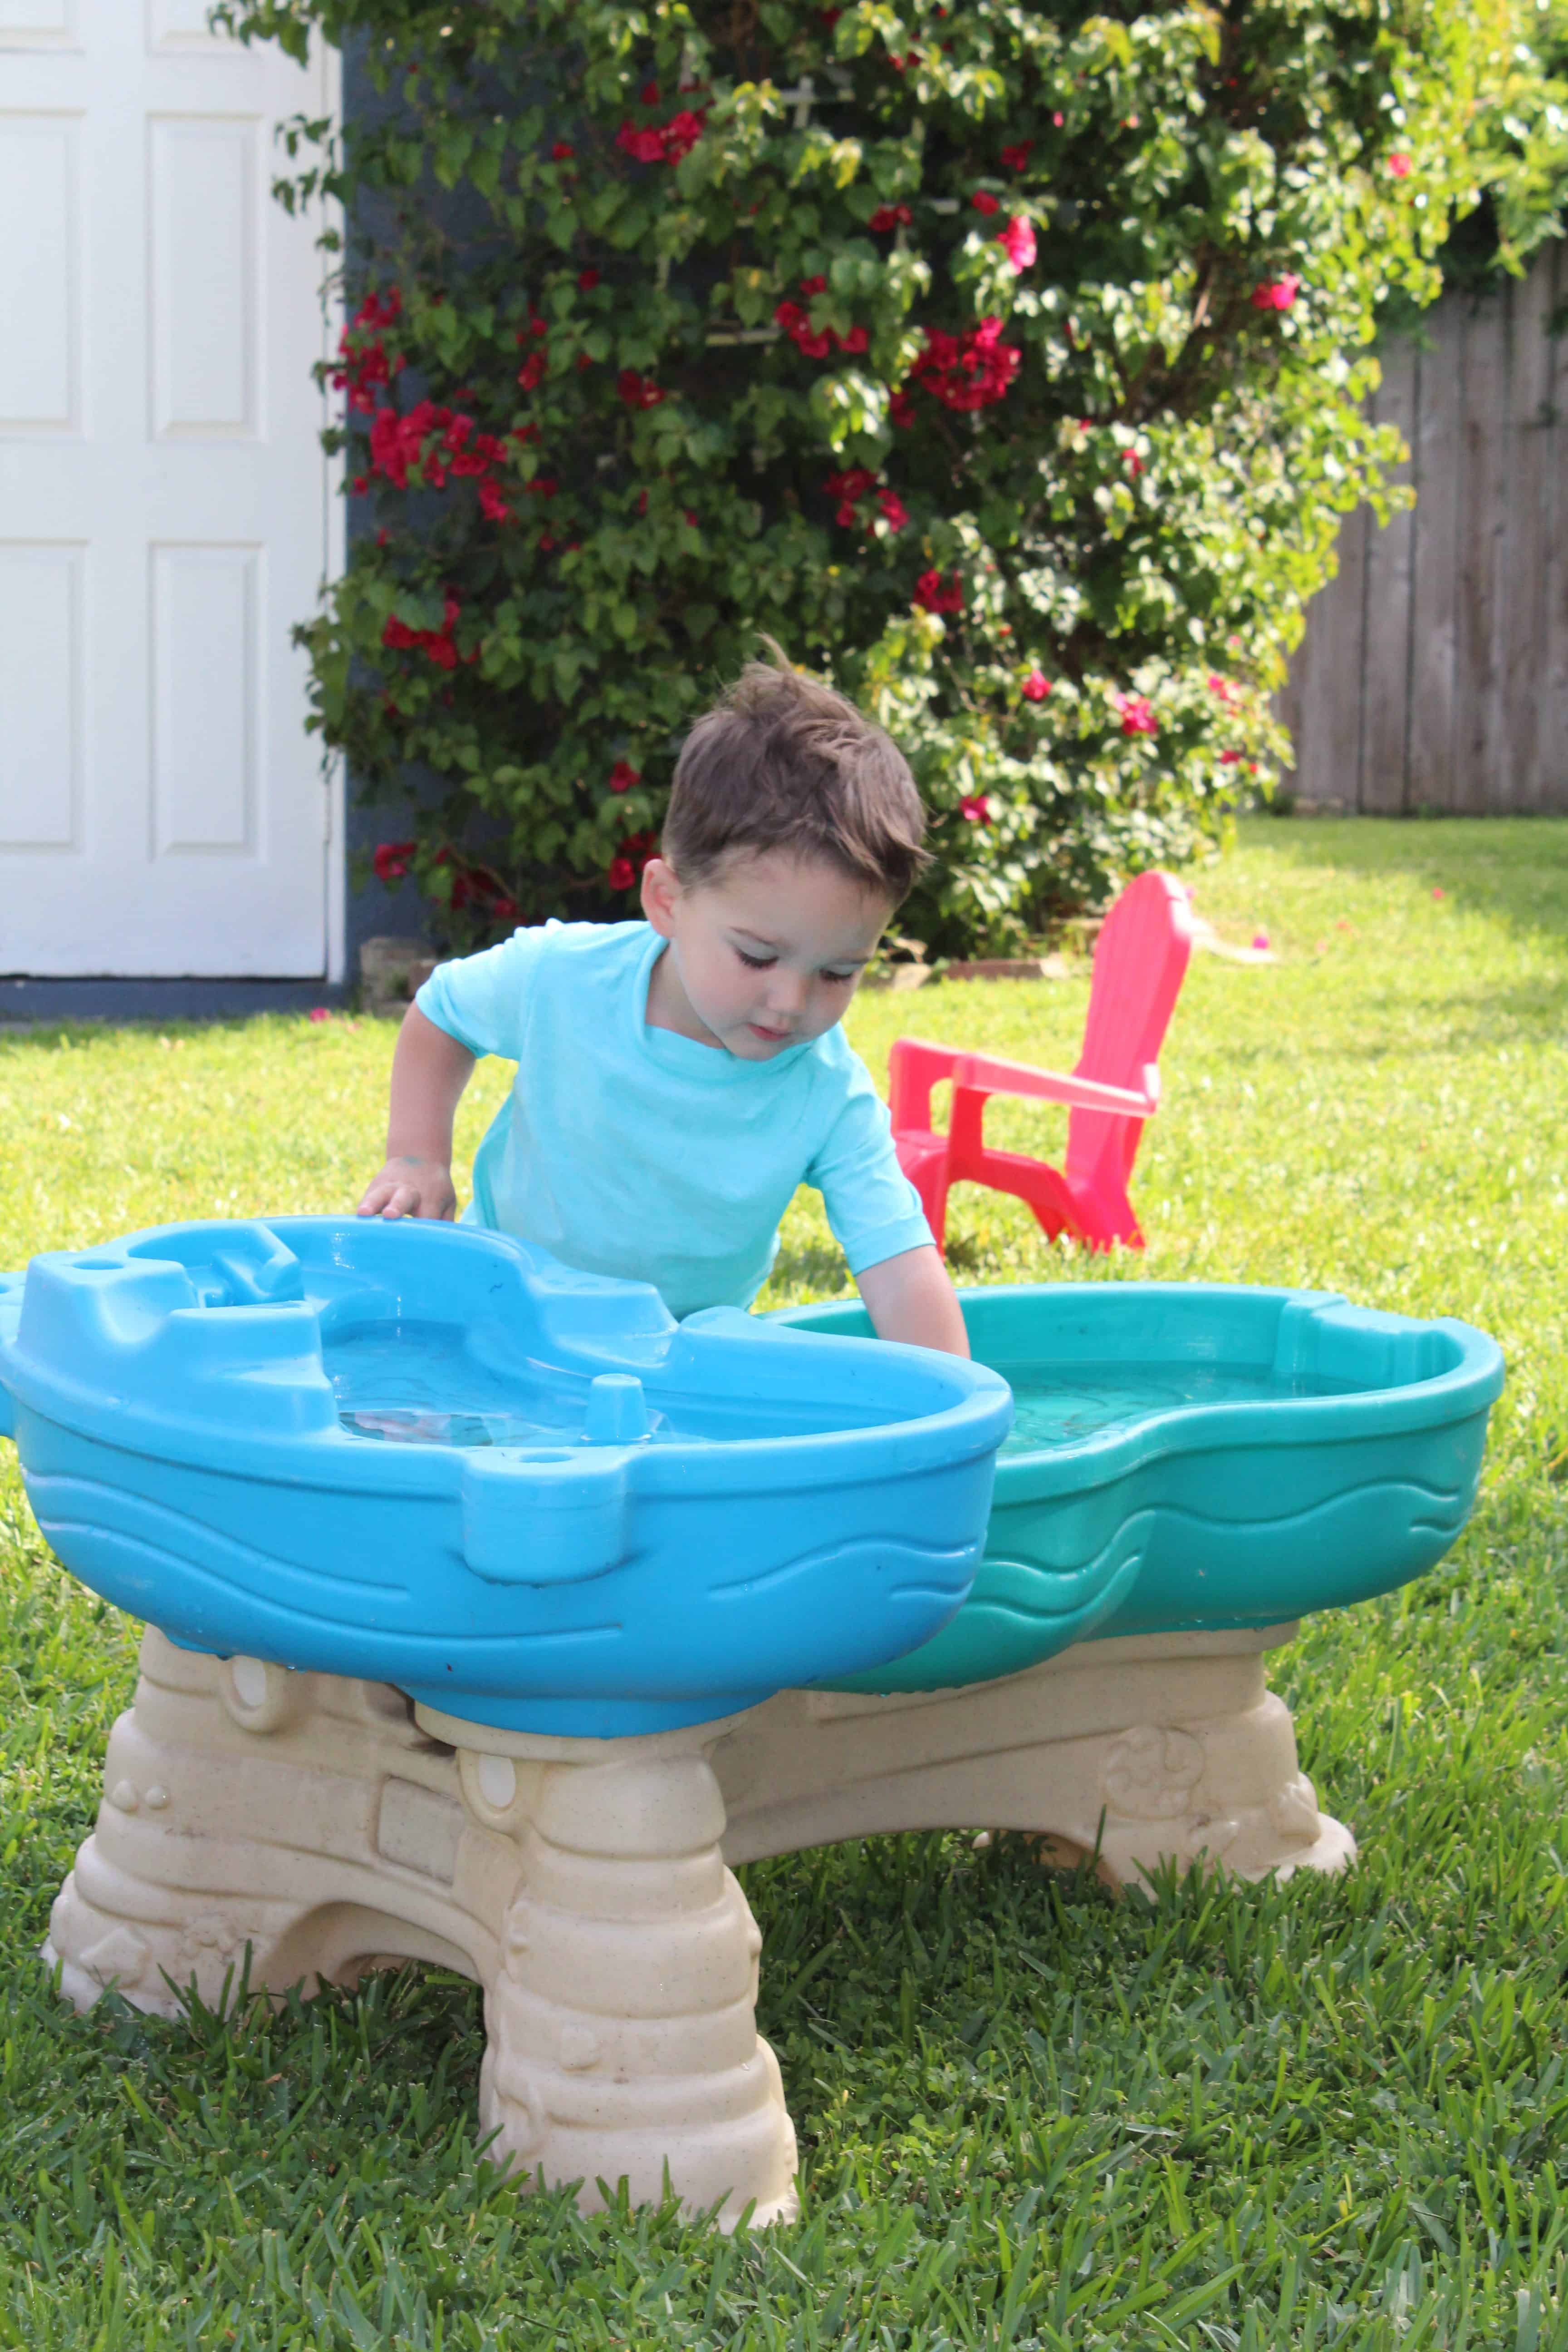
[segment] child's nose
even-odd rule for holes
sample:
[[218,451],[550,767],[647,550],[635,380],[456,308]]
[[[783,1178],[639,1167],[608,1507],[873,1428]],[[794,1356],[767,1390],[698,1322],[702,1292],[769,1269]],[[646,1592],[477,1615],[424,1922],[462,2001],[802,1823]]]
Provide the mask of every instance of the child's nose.
[[790,972],[775,966],[768,998],[770,1011],[784,1015],[797,1015],[804,1008],[806,1001],[807,982],[805,975]]

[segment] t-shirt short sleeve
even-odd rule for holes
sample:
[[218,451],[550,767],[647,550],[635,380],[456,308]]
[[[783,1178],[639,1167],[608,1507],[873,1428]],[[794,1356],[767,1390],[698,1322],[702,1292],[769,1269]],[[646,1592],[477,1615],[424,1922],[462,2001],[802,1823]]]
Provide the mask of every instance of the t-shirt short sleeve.
[[867,1071],[856,1056],[842,1109],[806,1173],[806,1181],[821,1192],[828,1222],[854,1275],[910,1249],[933,1243],[914,1187],[900,1171],[891,1138],[889,1116]]
[[521,929],[509,939],[488,950],[439,965],[419,990],[414,1001],[425,1016],[477,1055],[493,1055],[515,1061],[521,1057],[531,988],[550,926]]

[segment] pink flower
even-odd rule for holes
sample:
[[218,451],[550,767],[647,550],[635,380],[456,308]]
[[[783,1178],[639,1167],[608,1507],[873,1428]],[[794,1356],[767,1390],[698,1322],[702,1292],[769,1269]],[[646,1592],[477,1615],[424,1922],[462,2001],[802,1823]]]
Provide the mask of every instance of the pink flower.
[[1267,931],[1259,929],[1253,937],[1251,946],[1255,951],[1267,952],[1270,946],[1269,936]]
[[1000,152],[1000,160],[1006,168],[1012,171],[1021,173],[1026,168],[1033,142],[1026,141],[1005,147]]
[[1004,399],[1021,362],[1021,348],[1001,342],[1002,320],[989,315],[976,328],[955,337],[935,327],[925,330],[925,347],[910,373],[941,404],[956,412],[972,412]]
[[991,821],[992,812],[988,796],[984,794],[963,797],[959,804],[961,814],[968,823],[984,824]]
[[996,241],[1003,247],[1016,274],[1020,274],[1033,264],[1037,250],[1033,225],[1022,216],[1015,216],[998,236]]
[[1221,751],[1218,756],[1219,764],[1227,765],[1237,763],[1243,756],[1238,749],[1230,748]]
[[1390,173],[1396,179],[1403,180],[1408,176],[1413,167],[1413,158],[1410,152],[1392,152],[1387,159],[1387,166]]
[[1135,695],[1120,695],[1113,698],[1121,717],[1121,733],[1128,737],[1142,735],[1153,736],[1157,731],[1157,722],[1148,698]]
[[631,887],[636,879],[636,870],[630,859],[623,856],[617,856],[611,863],[607,871],[607,881],[611,890],[623,891]]
[[314,1007],[310,1010],[307,1017],[311,1024],[324,1024],[331,1018],[329,1007]]
[[1033,668],[1022,682],[1021,692],[1024,698],[1032,702],[1042,702],[1051,692],[1051,685],[1037,668]]
[[913,594],[916,604],[931,613],[960,612],[963,609],[963,592],[962,581],[956,573],[946,585],[940,571],[931,569],[921,574]]
[[1131,478],[1136,480],[1144,469],[1144,462],[1135,450],[1129,449],[1123,455],[1123,464]]
[[1236,691],[1231,682],[1219,674],[1209,674],[1206,680],[1207,688],[1226,707],[1235,707],[1237,699]]
[[983,215],[988,216],[995,214],[999,208],[999,200],[994,194],[984,190],[974,192],[971,199],[972,206]]
[[1261,282],[1254,289],[1250,299],[1252,307],[1261,311],[1272,310],[1284,312],[1292,307],[1301,282],[1298,276],[1287,274],[1276,280]]
[[616,761],[608,778],[608,789],[613,794],[623,794],[641,780],[640,772],[634,770],[625,759]]
[[1431,895],[1434,900],[1443,900],[1446,897],[1446,891],[1441,886],[1433,886]]

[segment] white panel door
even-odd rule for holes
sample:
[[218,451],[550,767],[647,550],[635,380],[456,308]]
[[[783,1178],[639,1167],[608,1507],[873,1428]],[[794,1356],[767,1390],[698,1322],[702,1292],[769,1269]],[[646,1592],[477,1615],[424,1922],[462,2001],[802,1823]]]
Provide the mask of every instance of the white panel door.
[[328,904],[339,884],[318,741],[305,734],[305,670],[289,629],[312,612],[331,556],[334,510],[319,437],[323,407],[310,370],[325,345],[315,221],[290,219],[270,197],[278,119],[331,112],[332,59],[303,72],[266,47],[247,50],[206,30],[204,0],[0,0],[0,975],[333,977]]

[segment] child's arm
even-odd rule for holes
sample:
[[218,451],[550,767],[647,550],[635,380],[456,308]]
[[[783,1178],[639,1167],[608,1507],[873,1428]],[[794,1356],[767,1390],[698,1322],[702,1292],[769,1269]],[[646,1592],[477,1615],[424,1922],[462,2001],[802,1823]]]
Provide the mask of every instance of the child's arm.
[[879,1337],[968,1357],[971,1353],[961,1308],[941,1258],[934,1245],[916,1246],[862,1270],[856,1281]]
[[450,1173],[454,1116],[477,1059],[469,1050],[412,1005],[403,1022],[394,1059],[385,1163],[362,1197],[357,1214],[396,1219],[407,1214],[425,1219],[451,1219],[457,1203]]

